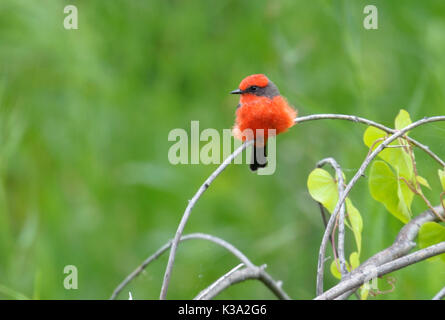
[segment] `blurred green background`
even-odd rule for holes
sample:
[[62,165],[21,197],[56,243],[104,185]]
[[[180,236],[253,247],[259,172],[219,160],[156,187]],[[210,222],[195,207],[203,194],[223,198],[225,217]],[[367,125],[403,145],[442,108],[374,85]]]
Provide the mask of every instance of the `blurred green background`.
[[[409,111],[413,119],[445,114],[445,2],[441,1],[311,1],[160,0],[156,1],[113,1],[1,0],[0,5],[0,298],[69,299],[108,299],[116,285],[140,263],[173,236],[188,201],[216,165],[171,165],[168,161],[168,133],[176,127],[190,131],[190,120],[200,120],[200,128],[231,128],[238,97],[227,94],[249,73],[266,73],[303,116],[314,113],[342,113],[359,115],[390,126],[401,107]],[[277,171],[268,177],[252,174],[246,165],[232,165],[220,176],[196,205],[185,231],[218,235],[236,246],[258,265],[266,263],[271,276],[282,281],[284,289],[295,299],[314,298],[317,257],[323,230],[319,209],[307,192],[306,179],[318,160],[330,156],[337,158],[349,180],[368,152],[362,141],[364,125],[327,120],[301,124],[277,138]],[[189,299],[239,262],[229,253],[211,243],[195,240],[180,245],[167,298]],[[361,179],[350,196],[364,218],[362,261],[392,243],[402,224],[370,197],[366,179]],[[395,291],[372,299],[430,299],[445,283],[443,263],[423,262],[393,274],[396,279]],[[156,261],[119,296],[127,299],[129,290],[135,299],[158,299],[167,255]],[[432,124],[415,130],[411,135],[431,147],[440,157],[445,157],[444,124]],[[251,281],[234,286],[217,297],[229,299],[274,299],[261,283]],[[436,192],[424,191],[433,203],[438,203],[437,163],[417,150],[419,173],[428,179]],[[363,29],[363,7],[368,4],[375,4],[379,11],[378,30]],[[69,3],[78,6],[79,30],[65,30],[63,7]],[[79,275],[77,291],[63,288],[65,265],[76,265]],[[347,253],[354,249],[353,235],[347,232]],[[413,212],[425,211],[425,205],[416,198]],[[325,288],[337,282],[327,269]],[[391,288],[382,280],[382,290]]]

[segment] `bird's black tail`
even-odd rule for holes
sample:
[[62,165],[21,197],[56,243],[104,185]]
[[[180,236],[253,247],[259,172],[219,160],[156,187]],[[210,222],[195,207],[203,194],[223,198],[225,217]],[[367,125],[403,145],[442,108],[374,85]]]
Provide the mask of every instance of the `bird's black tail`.
[[258,168],[262,168],[266,167],[267,163],[267,150],[266,145],[262,146],[255,146],[254,144],[252,152],[252,159],[250,165],[250,169],[253,171],[257,171]]

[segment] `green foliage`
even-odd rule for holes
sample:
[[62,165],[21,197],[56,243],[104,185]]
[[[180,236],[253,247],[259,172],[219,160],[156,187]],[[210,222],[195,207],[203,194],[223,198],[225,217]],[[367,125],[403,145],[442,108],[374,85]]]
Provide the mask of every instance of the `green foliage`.
[[[412,121],[409,114],[406,110],[402,109],[401,109],[395,120],[395,128],[396,130],[400,130],[406,127],[412,123]],[[408,136],[409,135],[409,131],[405,134]]]
[[417,178],[417,182],[422,185],[426,187],[431,190],[431,187],[426,179],[420,176],[415,177]]
[[[414,193],[410,187],[419,184],[430,188],[428,181],[423,177],[416,175],[413,162],[414,152],[410,149],[411,147],[402,137],[388,145],[390,146],[379,153],[379,157],[385,161],[374,161],[371,167],[369,179],[369,186],[371,194],[374,199],[384,204],[387,210],[393,215],[401,221],[405,223],[409,221],[411,217],[411,207],[414,196]],[[379,145],[389,136],[386,133],[379,129],[372,127],[368,127],[365,132],[363,138],[365,145],[373,150]],[[402,108],[395,119],[395,128],[399,130],[404,128],[412,123],[409,113]]]
[[371,167],[369,177],[369,186],[372,197],[376,200],[384,204],[386,209],[393,215],[400,220],[405,223],[409,221],[411,215],[410,208],[413,197],[412,193],[408,188],[391,169],[388,164],[383,161],[374,161]]
[[[405,148],[393,148],[386,148],[380,152],[378,156],[390,164],[398,174],[399,177],[403,177],[409,180],[411,180],[413,176],[413,167],[411,158]],[[386,132],[374,127],[368,127],[365,132],[363,138],[365,145],[373,150],[379,146],[383,141],[388,136]],[[406,111],[401,110],[395,121],[396,125],[401,125],[405,126],[411,122],[409,115],[406,117]],[[406,145],[406,142],[400,138],[388,145],[392,147],[402,145]]]
[[[349,258],[349,261],[346,261],[346,265],[347,269],[349,272],[356,268],[360,265],[359,254],[358,252],[352,252]],[[333,260],[330,265],[330,270],[333,276],[338,279],[341,279],[341,274],[338,263],[338,258],[337,260]]]
[[[369,186],[372,197],[376,200],[384,204],[387,210],[398,219],[405,223],[409,222],[411,215],[411,205],[415,194],[423,195],[420,185],[432,189],[428,181],[424,178],[418,175],[414,169],[414,153],[409,149],[411,148],[403,139],[399,139],[399,143],[404,147],[386,149],[379,156],[386,161],[374,161],[371,167],[369,179]],[[419,233],[419,244],[423,248],[441,241],[445,241],[445,228],[436,223],[426,223],[422,227]],[[381,130],[369,127],[364,134],[364,141],[367,146],[370,147],[380,144],[385,135]],[[395,127],[398,131],[409,125],[411,121],[409,114],[405,110],[401,110],[395,120]],[[444,170],[439,169],[438,174],[443,189],[445,190],[445,174]]]
[[309,192],[313,199],[320,203],[331,213],[333,212],[338,201],[338,188],[336,180],[325,170],[320,168],[316,168],[310,173],[307,181],[307,185]]
[[[402,137],[390,144],[391,148],[386,148],[378,154],[382,160],[376,160],[372,163],[369,175],[369,189],[372,197],[379,202],[395,217],[405,224],[411,219],[411,208],[413,200],[415,194],[423,195],[420,185],[432,189],[427,179],[417,174],[415,166],[414,155],[410,145]],[[325,170],[318,168],[309,173],[307,184],[309,192],[313,199],[319,202],[332,213],[339,199],[337,181]],[[363,223],[361,215],[348,197],[346,201],[347,225],[353,232],[358,252],[353,252],[346,264],[349,271],[359,266],[362,237]],[[422,248],[441,241],[445,241],[445,228],[436,223],[427,223],[420,229],[419,241]],[[363,138],[365,145],[370,148],[370,152],[376,148],[388,137],[387,133],[374,127],[368,127],[365,131]],[[402,108],[395,119],[395,129],[400,130],[412,123],[409,113]],[[331,274],[337,279],[341,279],[338,259],[334,259],[330,265]],[[438,173],[443,188],[445,189],[445,171],[440,169]],[[364,285],[360,292],[361,299],[367,299],[369,291]]]
[[[346,198],[346,209],[347,219],[349,220],[350,226],[353,232],[358,252],[357,251],[358,258],[360,255],[362,244],[362,239],[363,221],[359,211],[352,203],[352,201],[348,198]],[[354,264],[351,265],[354,267]]]
[[[337,180],[332,177],[329,172],[320,168],[315,168],[309,175],[307,182],[309,192],[313,199],[321,203],[332,215],[339,198]],[[362,218],[358,209],[353,204],[351,200],[347,197],[345,201],[346,216],[345,225],[349,227],[352,231],[356,242],[357,252],[353,252],[351,255],[352,259],[350,265],[354,268],[359,260],[361,250],[363,223]],[[335,277],[339,277],[340,274],[337,268],[338,261],[334,260],[331,264],[331,271]],[[350,269],[349,264],[347,269]]]
[[[422,249],[432,245],[445,241],[445,228],[439,224],[434,222],[428,222],[424,223],[420,229],[418,237],[419,239],[419,245]],[[433,259],[439,258],[445,262],[445,254],[438,255],[440,256],[430,258],[430,260],[435,260]]]
[[[336,259],[331,262],[330,267],[331,274],[336,278],[340,280],[341,278],[341,274],[340,270],[339,261],[340,260]],[[349,271],[351,270],[350,265],[347,260],[346,262],[347,270]]]

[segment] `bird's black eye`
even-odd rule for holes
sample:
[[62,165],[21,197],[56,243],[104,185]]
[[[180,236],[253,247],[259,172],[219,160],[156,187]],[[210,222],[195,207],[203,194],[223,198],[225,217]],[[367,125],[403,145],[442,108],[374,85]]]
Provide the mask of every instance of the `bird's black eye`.
[[250,89],[250,91],[254,92],[257,91],[258,87],[256,86],[251,86]]

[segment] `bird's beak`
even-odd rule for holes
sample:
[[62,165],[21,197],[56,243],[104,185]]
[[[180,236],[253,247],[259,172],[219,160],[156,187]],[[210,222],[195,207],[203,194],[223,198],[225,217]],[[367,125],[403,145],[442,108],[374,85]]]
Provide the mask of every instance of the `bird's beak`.
[[238,89],[232,91],[229,93],[234,94],[241,94],[244,92],[242,90]]

